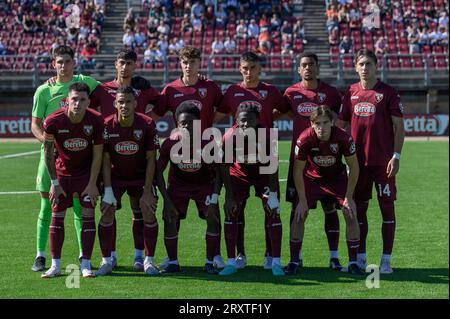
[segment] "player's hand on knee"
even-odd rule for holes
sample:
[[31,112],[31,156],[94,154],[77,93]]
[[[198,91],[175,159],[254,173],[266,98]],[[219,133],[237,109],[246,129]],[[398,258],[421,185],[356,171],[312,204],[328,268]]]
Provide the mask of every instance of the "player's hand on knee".
[[92,205],[93,206],[95,207],[97,200],[100,195],[97,186],[94,184],[88,184],[84,191],[82,192],[81,197],[83,198],[88,197]]
[[268,201],[267,199],[267,204],[266,204],[271,216],[274,218],[280,213],[279,201],[277,196],[277,192],[269,192]]
[[394,158],[392,158],[388,163],[387,167],[386,172],[388,176],[388,178],[392,178],[393,177],[398,173],[399,169],[399,160]]
[[353,199],[346,197],[343,204],[343,213],[347,216],[352,219],[354,219],[358,216],[357,215],[356,205]]
[[218,205],[216,204],[209,204],[205,212],[205,218],[217,221],[217,222],[221,221],[219,219],[220,214]]
[[299,202],[297,205],[295,212],[295,219],[298,223],[299,222],[302,220],[306,220],[306,219],[308,215],[308,208],[303,202]]
[[66,194],[62,187],[58,184],[59,185],[53,185],[52,183],[49,193],[49,199],[52,205],[54,205],[58,204],[59,200],[59,198],[62,194],[65,198],[66,196]]

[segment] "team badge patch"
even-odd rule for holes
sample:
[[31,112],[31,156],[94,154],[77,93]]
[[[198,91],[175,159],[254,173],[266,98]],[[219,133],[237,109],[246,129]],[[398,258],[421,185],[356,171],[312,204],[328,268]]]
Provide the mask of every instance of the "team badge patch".
[[381,102],[381,101],[383,98],[383,94],[381,93],[377,93],[375,94],[375,98],[377,102],[377,103]]
[[330,145],[330,149],[334,154],[338,153],[339,147],[337,143],[333,143],[331,144]]
[[320,91],[317,95],[318,101],[319,103],[323,103],[326,99],[326,94],[321,92]]
[[268,93],[268,91],[266,90],[260,90],[259,93],[262,99],[265,99],[267,97]]
[[199,88],[198,91],[201,98],[205,98],[207,95],[207,89],[205,88]]
[[142,138],[143,133],[141,129],[137,129],[133,131],[133,134],[136,139],[139,140]]
[[84,125],[83,130],[86,135],[91,135],[93,131],[93,126],[91,125]]
[[159,147],[159,136],[156,134],[155,133],[154,140],[154,145]]

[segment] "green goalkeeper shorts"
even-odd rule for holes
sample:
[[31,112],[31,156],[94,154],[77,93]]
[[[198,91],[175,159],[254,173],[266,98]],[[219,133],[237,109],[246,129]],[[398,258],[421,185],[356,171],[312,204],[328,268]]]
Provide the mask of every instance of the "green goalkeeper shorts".
[[44,159],[42,158],[41,158],[39,163],[37,175],[36,180],[36,190],[42,192],[49,192],[51,186],[51,182]]

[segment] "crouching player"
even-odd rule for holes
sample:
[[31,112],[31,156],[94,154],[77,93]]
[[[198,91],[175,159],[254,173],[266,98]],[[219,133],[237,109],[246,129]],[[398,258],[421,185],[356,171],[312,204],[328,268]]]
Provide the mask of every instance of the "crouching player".
[[132,86],[118,87],[114,104],[117,112],[105,119],[105,146],[103,158],[103,168],[104,194],[101,205],[101,217],[98,227],[99,238],[102,255],[102,263],[95,275],[106,275],[112,272],[113,266],[111,255],[113,240],[113,226],[116,209],[121,209],[121,198],[126,191],[129,195],[131,208],[134,216],[142,214],[144,222],[144,243],[146,256],[144,261],[142,270],[149,275],[156,275],[160,272],[153,262],[158,233],[158,224],[156,218],[156,198],[152,184],[154,178],[156,162],[156,151],[159,146],[155,123],[152,119],[140,113],[135,112],[137,103]]
[[[177,255],[178,245],[178,232],[180,220],[185,219],[190,199],[194,200],[197,208],[199,217],[206,220],[207,226],[205,238],[206,242],[206,261],[204,270],[212,275],[218,273],[213,261],[220,258],[220,215],[218,207],[218,197],[222,183],[219,165],[206,163],[201,155],[205,145],[204,141],[194,141],[194,122],[198,123],[198,133],[200,133],[200,110],[195,104],[188,101],[180,104],[176,111],[175,116],[177,123],[178,131],[174,133],[162,143],[157,164],[157,179],[158,187],[164,199],[163,217],[164,221],[164,240],[169,260],[167,265],[163,271],[167,273],[179,272],[180,268]],[[188,143],[190,147],[188,160],[180,157],[178,161],[174,156],[183,156],[184,147],[177,147]],[[170,165],[167,188],[164,180],[163,173],[170,161]],[[195,161],[195,151],[199,156],[199,160]],[[194,142],[198,142],[198,147],[195,147]]]
[[[81,238],[83,254],[81,264],[82,277],[94,277],[91,267],[90,259],[92,254],[95,238],[95,224],[94,211],[97,198],[99,194],[96,184],[102,163],[103,143],[103,134],[104,126],[102,117],[98,112],[88,109],[90,89],[85,83],[76,82],[69,87],[68,94],[68,106],[56,111],[46,118],[43,125],[45,141],[44,143],[45,161],[51,180],[51,185],[49,196],[52,207],[52,218],[50,228],[50,247],[52,258],[52,265],[46,272],[42,274],[42,278],[50,278],[60,275],[61,270],[60,261],[64,237],[64,219],[67,208],[73,206],[73,194],[78,194],[82,208],[82,231]],[[55,164],[54,153],[55,146],[59,154]]]
[[282,230],[278,194],[279,189],[277,171],[278,165],[275,166],[271,173],[262,171],[263,167],[268,165],[261,160],[262,156],[266,156],[270,163],[278,163],[276,156],[272,151],[270,129],[265,127],[266,137],[260,135],[261,128],[259,124],[260,114],[257,103],[241,103],[235,112],[236,124],[225,133],[223,143],[225,163],[229,163],[230,156],[233,162],[229,166],[229,171],[232,191],[238,207],[234,213],[229,210],[225,210],[225,217],[224,228],[228,259],[228,264],[218,275],[230,275],[237,272],[236,259],[236,245],[240,215],[244,213],[251,186],[255,187],[255,195],[261,198],[267,222],[269,240],[272,251],[272,261],[271,268],[274,276],[283,276],[284,272],[281,266],[280,256],[281,252]]
[[[359,245],[359,227],[356,215],[356,208],[353,196],[359,173],[359,168],[356,155],[355,145],[351,137],[343,130],[334,126],[332,111],[326,106],[322,105],[312,112],[310,119],[311,127],[303,131],[297,140],[295,150],[294,177],[295,186],[298,194],[298,202],[291,224],[290,243],[291,259],[285,270],[287,274],[292,275],[297,273],[299,265],[299,254],[302,244],[304,232],[304,225],[308,214],[308,210],[316,207],[317,201],[325,199],[334,200],[342,208],[346,224],[346,235],[349,259],[348,272],[356,274],[363,274],[357,264],[357,252]],[[347,177],[346,167],[342,162],[342,155],[350,169]]]

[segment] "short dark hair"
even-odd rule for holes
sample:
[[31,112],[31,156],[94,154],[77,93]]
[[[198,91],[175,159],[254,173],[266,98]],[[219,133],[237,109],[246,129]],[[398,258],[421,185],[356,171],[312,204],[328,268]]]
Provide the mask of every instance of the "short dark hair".
[[254,113],[258,119],[260,116],[260,112],[257,105],[255,103],[249,102],[251,103],[246,103],[244,102],[239,105],[236,112],[236,118],[240,113],[245,112]]
[[179,51],[178,56],[180,60],[184,58],[189,59],[187,60],[196,59],[201,60],[201,51],[197,48],[193,46],[188,45],[184,47]]
[[56,59],[57,56],[61,56],[66,54],[70,56],[73,60],[74,58],[74,50],[70,47],[66,45],[62,45],[55,48],[52,53],[52,58],[55,59]]
[[259,63],[261,62],[261,58],[254,52],[250,51],[246,51],[248,52],[243,53],[240,58],[241,61],[252,62]]
[[372,51],[368,49],[361,49],[357,51],[355,58],[355,64],[357,64],[358,60],[362,57],[366,57],[371,58],[377,65],[377,58],[376,54]]
[[317,66],[319,63],[318,57],[315,53],[309,52],[303,52],[299,57],[299,63],[302,59],[303,58],[312,58],[315,62]]
[[327,116],[331,122],[333,119],[333,114],[329,106],[325,105],[320,105],[311,113],[310,117],[310,121],[314,123],[316,123],[315,122],[319,116]]
[[133,94],[131,95],[135,96],[135,92],[133,88],[130,86],[121,86],[117,89],[116,94]]
[[69,86],[68,90],[69,94],[71,91],[80,92],[86,92],[89,97],[90,93],[90,89],[88,85],[84,83],[80,82],[75,82]]
[[177,118],[178,120],[179,115],[183,113],[187,113],[193,115],[198,119],[200,119],[200,110],[194,103],[187,101],[183,102],[178,106],[178,107],[175,113],[176,120]]
[[116,61],[120,59],[127,60],[131,60],[135,62],[137,61],[137,56],[136,52],[130,49],[124,49],[120,51],[119,51],[118,55],[117,53]]

